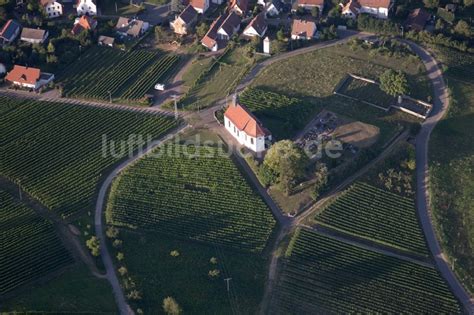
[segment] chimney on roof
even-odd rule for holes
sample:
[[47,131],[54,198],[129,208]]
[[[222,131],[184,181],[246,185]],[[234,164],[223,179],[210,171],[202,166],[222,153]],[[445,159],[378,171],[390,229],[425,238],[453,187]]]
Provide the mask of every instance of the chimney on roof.
[[232,104],[233,106],[237,106],[238,101],[238,97],[236,93],[234,93],[232,99]]

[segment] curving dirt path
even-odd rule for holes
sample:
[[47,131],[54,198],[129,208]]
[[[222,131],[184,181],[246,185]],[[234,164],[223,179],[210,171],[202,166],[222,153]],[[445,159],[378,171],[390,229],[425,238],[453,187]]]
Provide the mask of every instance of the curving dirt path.
[[421,130],[416,139],[416,163],[417,167],[416,171],[417,185],[417,208],[421,224],[430,250],[433,256],[439,271],[447,282],[455,295],[461,302],[469,314],[474,314],[474,299],[461,284],[450,267],[450,262],[442,251],[433,223],[430,203],[429,180],[428,150],[429,140],[432,131],[436,125],[444,116],[448,110],[449,102],[449,93],[444,81],[442,74],[437,62],[427,50],[409,41],[405,41],[421,59],[427,69],[427,73],[433,85],[434,97],[434,106],[430,116],[425,121],[422,125]]
[[98,195],[95,210],[95,227],[96,235],[100,242],[100,250],[101,256],[106,272],[107,279],[112,287],[117,306],[121,315],[127,315],[134,314],[126,299],[115,270],[113,261],[107,247],[107,242],[104,231],[104,225],[102,221],[103,217],[103,213],[106,203],[107,194],[110,186],[115,177],[123,170],[150,152],[165,141],[171,138],[181,131],[188,127],[186,126],[181,126],[176,130],[161,138],[153,141],[142,151],[132,157],[130,157],[118,165],[107,177],[101,185]]

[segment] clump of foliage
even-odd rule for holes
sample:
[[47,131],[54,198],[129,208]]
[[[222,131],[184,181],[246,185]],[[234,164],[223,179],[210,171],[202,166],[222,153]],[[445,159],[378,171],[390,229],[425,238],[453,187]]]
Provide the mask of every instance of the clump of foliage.
[[178,315],[182,313],[182,309],[173,297],[166,297],[163,301],[163,308],[164,312],[168,315]]
[[379,78],[380,82],[380,88],[385,92],[390,95],[395,96],[407,94],[409,90],[408,83],[406,76],[400,71],[396,71],[389,69],[384,72]]
[[286,194],[289,194],[296,181],[302,178],[305,174],[305,168],[308,162],[308,158],[303,150],[293,142],[290,140],[283,140],[272,145],[265,157],[263,165],[276,175],[277,179],[277,183],[282,191]]

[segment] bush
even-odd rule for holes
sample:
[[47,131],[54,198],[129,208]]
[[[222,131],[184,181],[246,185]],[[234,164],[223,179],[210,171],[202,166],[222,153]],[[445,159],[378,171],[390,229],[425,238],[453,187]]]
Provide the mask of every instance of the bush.
[[171,315],[178,315],[182,313],[182,309],[181,308],[175,300],[174,298],[170,297],[166,297],[163,301],[163,309],[166,314]]

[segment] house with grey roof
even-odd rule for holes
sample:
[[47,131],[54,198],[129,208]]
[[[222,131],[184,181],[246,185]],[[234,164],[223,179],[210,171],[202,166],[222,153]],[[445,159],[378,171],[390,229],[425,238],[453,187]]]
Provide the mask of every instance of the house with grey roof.
[[0,45],[3,45],[8,44],[14,41],[18,36],[20,34],[21,26],[17,21],[11,19],[6,22],[6,23],[2,28],[0,31]]

